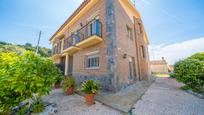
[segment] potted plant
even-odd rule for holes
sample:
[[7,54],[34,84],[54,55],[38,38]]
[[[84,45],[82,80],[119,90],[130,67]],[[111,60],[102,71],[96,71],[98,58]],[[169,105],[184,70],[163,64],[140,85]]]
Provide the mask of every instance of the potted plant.
[[68,95],[72,95],[74,91],[75,81],[76,80],[72,77],[68,77],[66,81],[64,82],[63,89],[67,94]]
[[61,81],[63,80],[62,76],[59,76],[55,78],[55,82],[54,87],[56,89],[60,88]]
[[88,81],[84,81],[82,84],[81,91],[85,93],[86,103],[86,104],[90,106],[91,105],[93,105],[94,101],[94,97],[98,92],[99,88],[99,84],[95,81],[91,80],[86,80]]

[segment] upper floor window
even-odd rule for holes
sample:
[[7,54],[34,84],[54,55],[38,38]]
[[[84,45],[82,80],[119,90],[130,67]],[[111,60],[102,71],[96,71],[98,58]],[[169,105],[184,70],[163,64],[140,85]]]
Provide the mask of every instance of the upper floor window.
[[141,55],[144,59],[146,56],[146,54],[145,51],[146,53],[145,48],[144,46],[140,46],[140,49]]
[[126,27],[127,29],[127,33],[128,39],[129,37],[132,41],[133,39],[132,28],[127,25]]
[[143,29],[141,28],[143,28],[141,23],[138,23],[138,33],[140,33],[140,35],[143,31]]
[[95,69],[99,68],[99,56],[98,52],[96,53],[86,55],[85,60],[85,67],[89,69]]

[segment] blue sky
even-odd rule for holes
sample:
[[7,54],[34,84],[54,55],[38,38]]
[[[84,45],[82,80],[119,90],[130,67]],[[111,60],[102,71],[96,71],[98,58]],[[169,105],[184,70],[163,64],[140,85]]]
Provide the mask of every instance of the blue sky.
[[[25,44],[27,42],[31,43],[35,45],[37,42],[38,33],[41,29],[43,32],[40,46],[51,47],[48,40],[52,35],[80,4],[83,0],[0,0],[0,41],[5,41],[13,43],[21,44]],[[143,20],[151,45],[150,52],[151,57],[156,57],[155,59],[161,57],[163,53],[160,56],[157,52],[163,48],[170,45],[187,41],[199,39],[204,37],[204,0],[135,0],[136,6],[140,12],[142,16]],[[157,57],[153,55],[158,54]],[[173,63],[175,60],[169,62]],[[152,55],[153,49],[154,51]]]

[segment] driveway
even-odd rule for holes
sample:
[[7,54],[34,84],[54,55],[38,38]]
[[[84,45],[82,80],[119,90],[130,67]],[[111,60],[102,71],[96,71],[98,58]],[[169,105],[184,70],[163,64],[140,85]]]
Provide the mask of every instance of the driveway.
[[155,82],[156,83],[153,83],[147,91],[142,97],[142,99],[137,102],[134,106],[135,108],[132,112],[136,115],[204,115],[204,100],[196,97],[183,91],[179,89],[179,88],[183,85],[177,82],[176,81],[176,80],[168,78],[157,78]]

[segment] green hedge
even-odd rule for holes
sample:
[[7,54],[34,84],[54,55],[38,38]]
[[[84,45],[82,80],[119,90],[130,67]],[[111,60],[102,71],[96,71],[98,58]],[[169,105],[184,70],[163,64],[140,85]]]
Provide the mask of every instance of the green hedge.
[[184,83],[188,87],[194,90],[195,91],[202,91],[203,93],[204,89],[203,90],[204,86],[204,53],[197,53],[199,54],[192,55],[192,56],[188,58],[177,62],[174,67],[175,67],[174,74],[175,78],[179,81]]
[[51,91],[53,83],[55,82],[56,77],[61,75],[60,72],[50,59],[46,58],[43,58],[36,54],[31,52],[25,52],[24,54],[20,55],[19,55],[15,53],[1,53],[0,56],[0,110],[6,111],[6,112],[10,111],[12,107],[16,106],[23,101],[27,99],[32,98],[33,94],[44,95],[48,93]]

